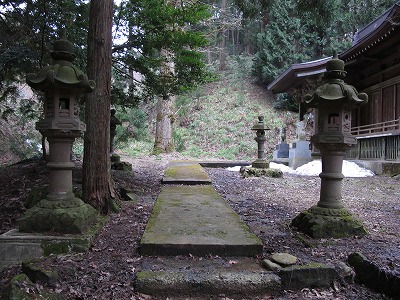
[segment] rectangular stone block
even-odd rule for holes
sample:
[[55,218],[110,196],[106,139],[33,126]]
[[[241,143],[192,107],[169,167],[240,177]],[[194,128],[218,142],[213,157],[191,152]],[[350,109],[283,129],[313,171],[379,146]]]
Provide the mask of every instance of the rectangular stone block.
[[190,254],[200,256],[216,255],[223,256],[253,256],[262,255],[263,243],[240,218],[228,204],[215,190],[211,185],[195,185],[183,186],[167,185],[162,188],[140,243],[140,251],[142,255],[152,256],[156,255],[169,256]]
[[315,263],[311,263],[307,265],[297,266],[299,265],[284,268],[277,272],[278,275],[281,279],[283,289],[298,290],[305,288],[328,287],[332,286],[337,273],[334,267],[323,264]]
[[0,270],[12,265],[16,265],[22,263],[23,261],[35,259],[53,254],[57,254],[73,252],[83,252],[88,250],[94,238],[98,231],[105,223],[108,218],[101,217],[98,222],[88,229],[85,234],[48,235],[40,233],[23,233],[18,231],[18,229],[14,229],[0,235]]
[[289,156],[289,144],[285,143],[280,144],[276,145],[276,149],[273,154],[273,158],[275,159],[280,158],[288,158]]

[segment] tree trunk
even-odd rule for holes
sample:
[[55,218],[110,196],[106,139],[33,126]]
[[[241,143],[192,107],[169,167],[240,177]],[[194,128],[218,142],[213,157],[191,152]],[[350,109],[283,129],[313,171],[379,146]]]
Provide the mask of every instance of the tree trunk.
[[174,145],[172,137],[172,127],[174,119],[173,114],[173,109],[175,101],[175,96],[168,96],[163,98],[161,97],[158,99],[156,107],[157,114],[156,127],[155,140],[154,149],[154,153],[169,153],[174,151]]
[[225,53],[226,39],[225,20],[226,8],[227,4],[227,0],[221,0],[221,27],[222,25],[220,32],[221,37],[219,53],[220,53],[219,58],[220,59],[219,70],[222,71],[226,69],[226,51]]
[[83,180],[83,195],[85,202],[89,203],[98,211],[103,214],[108,214],[111,210],[113,201],[112,200],[115,196],[111,179],[109,150],[110,130],[111,83],[112,35],[113,0],[91,0],[90,7],[88,41],[88,62],[87,71],[88,77],[96,82],[96,87],[93,93],[87,96],[85,112],[87,128],[84,139]]
[[[166,91],[165,95],[159,98],[156,107],[157,114],[156,121],[156,127],[154,149],[154,153],[168,153],[174,151],[174,145],[172,137],[172,125],[174,118],[173,109],[175,101],[175,96]],[[161,77],[165,83],[165,87],[169,85],[169,81],[172,80],[175,73],[174,54],[170,51],[162,48],[160,55],[163,57],[164,61],[160,71]]]

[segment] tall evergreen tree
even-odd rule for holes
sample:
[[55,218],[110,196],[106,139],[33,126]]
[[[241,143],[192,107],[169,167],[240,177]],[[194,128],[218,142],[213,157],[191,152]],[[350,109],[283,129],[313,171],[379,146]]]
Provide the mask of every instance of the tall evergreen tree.
[[[200,52],[198,52],[199,47],[204,47],[207,43],[203,33],[199,29],[200,23],[209,16],[208,7],[195,0],[184,0],[171,2],[164,0],[150,0],[144,1],[130,0],[122,10],[126,22],[129,26],[127,40],[121,47],[116,48],[125,66],[143,75],[142,81],[133,85],[135,96],[144,99],[158,97],[168,101],[171,97],[204,81],[208,74],[205,69],[205,65]],[[168,133],[167,136],[156,136],[155,141],[155,147],[157,151],[165,152],[173,149],[172,136]],[[164,109],[160,102],[157,122],[171,123],[173,116],[171,109]],[[158,130],[158,133],[167,133],[172,131],[168,130]],[[168,72],[166,67],[174,65]],[[125,49],[133,49],[126,52]],[[161,146],[160,141],[163,141]]]
[[93,93],[87,95],[85,112],[87,128],[84,141],[83,180],[83,194],[85,202],[88,202],[102,214],[107,214],[112,211],[113,205],[113,199],[115,195],[111,179],[110,166],[110,150],[109,146],[110,134],[111,79],[112,53],[112,30],[113,8],[113,0],[91,0],[90,5],[88,42],[88,66],[87,74],[89,78],[95,81],[96,87]]

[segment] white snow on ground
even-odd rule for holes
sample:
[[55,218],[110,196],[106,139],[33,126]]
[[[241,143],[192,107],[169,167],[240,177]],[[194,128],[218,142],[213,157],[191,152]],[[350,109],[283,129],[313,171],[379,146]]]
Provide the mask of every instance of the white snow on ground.
[[[311,176],[318,176],[322,171],[322,165],[321,160],[314,160],[294,170],[289,167],[282,164],[278,164],[271,162],[270,164],[270,168],[274,168],[282,170],[282,172],[287,173],[298,175]],[[344,160],[343,163],[342,172],[345,177],[363,177],[374,176],[375,174],[371,171],[367,169],[360,167],[356,163]]]
[[[280,169],[284,173],[294,174],[295,175],[314,176],[318,176],[322,171],[322,165],[321,160],[314,160],[294,170],[286,165],[270,162],[269,168]],[[363,177],[374,176],[375,174],[371,171],[367,169],[363,168],[352,162],[344,161],[343,164],[342,172],[345,177]],[[235,167],[227,168],[227,170],[234,171],[240,171],[240,166]]]
[[[226,168],[226,170],[231,171],[235,171],[239,172],[241,167],[243,166],[233,166],[235,167],[230,167]],[[245,167],[251,167],[251,165],[247,166]]]

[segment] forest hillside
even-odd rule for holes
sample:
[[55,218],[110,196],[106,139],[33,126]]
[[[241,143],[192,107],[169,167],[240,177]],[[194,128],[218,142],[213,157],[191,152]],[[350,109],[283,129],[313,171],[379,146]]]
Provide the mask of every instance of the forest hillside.
[[[274,108],[275,95],[266,90],[266,86],[256,83],[255,79],[250,76],[243,59],[231,59],[231,69],[219,74],[219,79],[201,86],[194,90],[178,97],[176,103],[175,111],[174,134],[175,150],[185,156],[189,157],[221,159],[251,159],[257,157],[257,144],[254,140],[255,134],[251,129],[259,115],[263,115],[268,126],[266,147],[268,156],[272,157],[272,152],[278,139],[278,129],[283,126],[287,127],[288,141],[293,140],[295,133],[296,113]],[[117,115],[123,124],[118,129],[115,146],[117,151],[132,156],[143,156],[152,154],[154,141],[155,107],[154,103],[145,103],[134,109],[127,109],[117,108]],[[0,153],[0,161],[2,165],[14,163],[20,160],[40,155],[40,136],[34,127],[34,123],[38,120],[34,119],[25,123],[23,128],[12,127],[4,121],[0,123],[1,146]],[[78,156],[82,155],[83,141],[79,138],[74,144],[74,154]],[[252,58],[248,57],[247,62]]]

